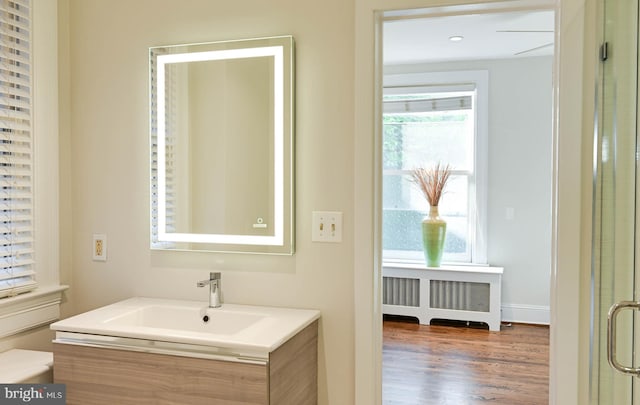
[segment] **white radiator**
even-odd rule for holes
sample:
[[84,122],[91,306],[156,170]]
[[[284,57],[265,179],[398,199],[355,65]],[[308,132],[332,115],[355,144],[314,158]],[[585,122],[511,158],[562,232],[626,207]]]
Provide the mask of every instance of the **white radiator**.
[[[486,283],[481,283],[437,280],[429,280],[429,306],[432,308],[471,311],[489,312],[490,303],[490,285]],[[420,280],[409,278],[383,277],[383,304],[416,307],[420,307]]]
[[465,282],[437,280],[430,280],[430,307],[434,308],[458,310],[488,312],[490,305],[490,285],[487,283]]
[[383,304],[417,307],[420,306],[420,279],[385,277],[383,279]]
[[383,269],[382,297],[383,301],[383,313],[418,317],[420,324],[429,324],[432,319],[454,319],[487,323],[492,331],[500,330],[500,300],[502,268],[492,267],[481,267],[443,266],[439,268],[401,267],[385,267]]

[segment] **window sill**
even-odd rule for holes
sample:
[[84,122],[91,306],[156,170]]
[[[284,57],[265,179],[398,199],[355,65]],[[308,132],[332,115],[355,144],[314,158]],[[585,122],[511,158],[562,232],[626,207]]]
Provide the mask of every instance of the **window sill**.
[[491,266],[488,264],[475,264],[471,263],[457,264],[444,263],[439,267],[427,267],[424,263],[412,262],[386,261],[383,264],[383,269],[390,268],[401,269],[424,270],[437,270],[439,269],[451,271],[468,272],[494,273],[498,273],[502,274],[504,268]]
[[37,327],[51,323],[59,319],[60,313],[60,305],[62,298],[62,293],[69,287],[65,285],[58,285],[54,286],[40,287],[31,292],[0,300],[0,338],[2,338]]

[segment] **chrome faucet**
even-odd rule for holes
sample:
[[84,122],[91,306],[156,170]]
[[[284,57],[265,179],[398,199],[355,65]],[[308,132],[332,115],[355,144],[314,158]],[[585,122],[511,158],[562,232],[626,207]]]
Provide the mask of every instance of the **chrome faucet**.
[[204,287],[208,285],[210,286],[209,304],[209,308],[218,308],[222,306],[221,293],[221,272],[210,272],[210,278],[207,280],[200,281],[197,283],[197,287]]

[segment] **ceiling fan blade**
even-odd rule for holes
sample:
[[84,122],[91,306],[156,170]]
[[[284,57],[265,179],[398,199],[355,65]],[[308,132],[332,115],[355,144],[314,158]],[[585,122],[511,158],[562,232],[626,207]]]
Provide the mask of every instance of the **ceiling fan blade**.
[[496,32],[501,33],[552,33],[555,31],[553,30],[496,30]]
[[514,56],[516,56],[527,53],[542,49],[554,45],[553,41],[552,43],[550,43],[536,47],[525,50],[514,54]]

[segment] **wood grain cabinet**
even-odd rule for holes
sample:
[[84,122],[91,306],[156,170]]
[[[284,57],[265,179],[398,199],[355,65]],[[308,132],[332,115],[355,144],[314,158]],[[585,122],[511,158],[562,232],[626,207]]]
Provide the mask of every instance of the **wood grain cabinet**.
[[315,321],[274,351],[263,361],[226,361],[178,355],[105,348],[54,342],[54,382],[66,384],[68,405],[158,404],[163,405],[219,404],[230,405],[317,405],[317,346],[318,322]]

